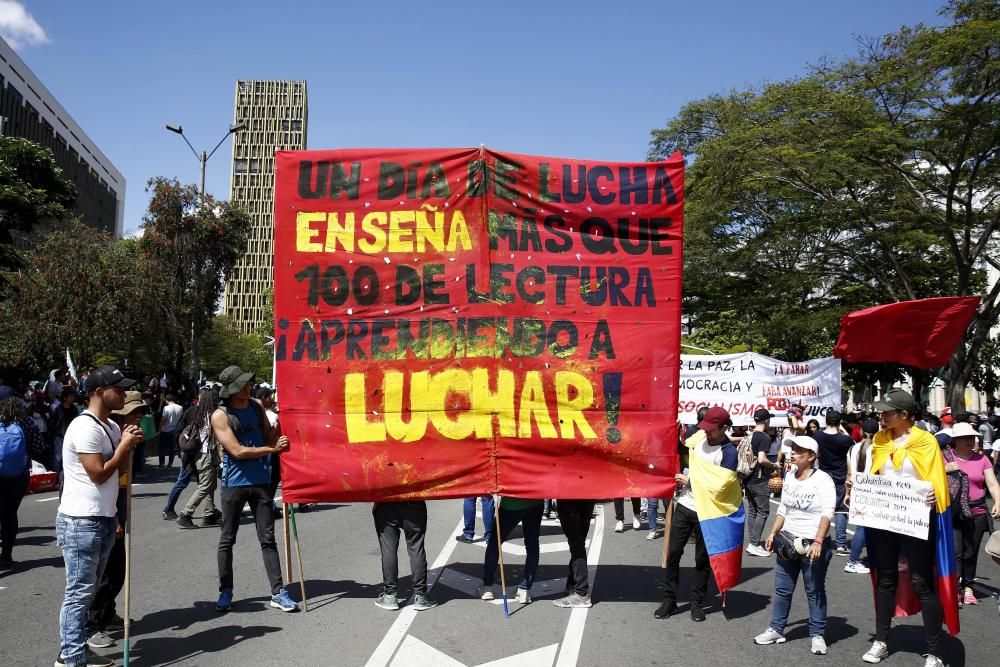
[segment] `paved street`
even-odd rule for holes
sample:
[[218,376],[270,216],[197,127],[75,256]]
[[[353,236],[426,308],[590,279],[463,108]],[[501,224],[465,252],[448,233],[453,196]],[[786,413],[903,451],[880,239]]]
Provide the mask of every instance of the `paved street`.
[[[661,539],[646,541],[646,530],[631,531],[631,509],[626,502],[626,533],[615,534],[612,504],[597,505],[589,546],[595,606],[588,610],[555,609],[550,602],[561,589],[568,555],[557,521],[543,522],[541,563],[533,592],[536,602],[522,607],[510,601],[510,618],[504,618],[502,605],[471,598],[483,565],[484,544],[459,544],[453,538],[460,528],[461,501],[429,502],[428,556],[433,595],[442,605],[426,612],[380,610],[373,603],[380,585],[379,554],[369,504],[322,505],[298,518],[310,611],[287,615],[266,606],[266,580],[252,525],[246,518],[235,549],[236,601],[232,612],[222,616],[215,611],[217,529],[181,530],[158,516],[169,487],[168,471],[154,471],[134,490],[133,651],[134,665],[390,665],[400,667],[419,665],[737,665],[818,660],[859,664],[873,630],[872,592],[867,577],[843,573],[844,558],[835,558],[828,578],[830,654],[825,658],[810,656],[803,591],[796,592],[785,645],[757,647],[751,638],[768,626],[773,560],[745,556],[742,582],[728,596],[725,610],[718,595],[711,598],[706,623],[695,624],[688,617],[683,569],[681,615],[662,622],[651,615],[662,594]],[[58,650],[58,614],[64,582],[62,560],[54,540],[55,493],[26,496],[20,511],[22,529],[15,557],[22,568],[0,579],[0,665],[52,665]],[[985,597],[978,606],[962,610],[962,639],[948,641],[949,665],[995,665],[997,604]],[[888,665],[921,665],[922,630],[918,616],[895,624]],[[515,539],[504,550],[508,582],[518,582],[524,547]],[[1000,583],[1000,568],[983,555],[979,575],[984,584]],[[401,548],[401,575],[408,573],[405,551]],[[692,567],[693,548],[689,548],[682,566]],[[120,646],[105,652],[120,659]],[[410,579],[403,577],[401,589],[407,592]],[[289,589],[299,598],[298,580]]]

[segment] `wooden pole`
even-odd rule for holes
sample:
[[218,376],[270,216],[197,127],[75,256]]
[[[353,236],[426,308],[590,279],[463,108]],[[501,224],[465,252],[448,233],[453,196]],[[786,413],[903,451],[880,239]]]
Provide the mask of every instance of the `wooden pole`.
[[672,525],[672,509],[673,499],[665,500],[665,515],[664,534],[661,559],[661,567],[666,569],[669,549],[670,534]]
[[124,591],[125,595],[124,616],[123,664],[128,667],[130,658],[131,576],[131,546],[132,520],[132,476],[134,452],[129,454],[129,458],[127,466],[126,501],[126,521],[124,538],[125,542],[125,584]]
[[299,575],[300,586],[304,612],[308,613],[308,606],[304,582],[305,579],[302,562],[300,542],[298,536],[294,510],[290,504],[287,504],[290,516],[290,523],[294,537],[296,549]]
[[284,558],[285,562],[285,577],[286,583],[290,583],[293,579],[293,575],[291,555],[291,539],[289,523],[289,512],[291,504],[287,503],[283,503],[282,523],[283,527]]
[[505,618],[510,617],[506,593],[505,574],[502,551],[502,535],[500,529],[499,515],[500,503],[500,496],[494,496],[494,513],[495,527],[494,527],[498,545],[499,567],[500,572],[502,599]]

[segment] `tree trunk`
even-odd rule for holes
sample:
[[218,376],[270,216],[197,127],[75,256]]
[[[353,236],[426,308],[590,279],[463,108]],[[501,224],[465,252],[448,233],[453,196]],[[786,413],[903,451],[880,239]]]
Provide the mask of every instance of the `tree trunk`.
[[200,350],[201,334],[192,324],[191,353],[190,378],[197,386],[200,380]]

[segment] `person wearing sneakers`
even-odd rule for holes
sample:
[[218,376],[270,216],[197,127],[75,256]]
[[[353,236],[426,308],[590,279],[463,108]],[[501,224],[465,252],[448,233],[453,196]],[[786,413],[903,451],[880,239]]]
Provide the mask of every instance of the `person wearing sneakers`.
[[554,606],[565,608],[588,608],[593,605],[590,598],[586,546],[586,537],[588,533],[596,502],[592,500],[560,499],[558,503],[560,524],[568,543],[570,554],[569,571],[564,591],[567,595],[554,601]]
[[438,603],[429,597],[427,586],[427,563],[424,543],[427,526],[427,514],[426,503],[422,501],[404,502],[374,502],[372,512],[380,549],[383,578],[383,591],[375,601],[376,606],[390,610],[400,610],[397,585],[398,581],[398,552],[400,531],[405,536],[413,583],[413,610],[422,611],[436,607]]
[[839,411],[830,408],[825,415],[826,428],[811,435],[819,446],[818,467],[833,479],[837,493],[837,506],[834,520],[836,549],[836,556],[847,557],[850,552],[847,539],[848,512],[843,500],[846,494],[847,462],[847,455],[855,443],[852,439],[841,427],[843,416]]
[[141,428],[128,426],[123,430],[109,418],[112,410],[121,410],[125,403],[125,389],[136,383],[111,366],[103,366],[93,371],[86,380],[84,389],[89,395],[88,408],[68,425],[63,442],[63,488],[56,520],[56,538],[64,558],[66,579],[65,593],[59,618],[60,652],[55,663],[56,667],[109,666],[114,664],[112,660],[90,654],[86,634],[87,614],[98,588],[116,539],[119,475],[126,470],[134,447],[142,438]]
[[[856,472],[864,472],[869,458],[873,435],[878,431],[878,421],[873,419],[865,419],[862,424],[863,440],[852,447],[847,456],[848,474],[844,502],[849,508],[852,482],[853,477]],[[866,546],[865,527],[858,525],[852,538],[849,558],[844,567],[845,572],[855,574],[870,574],[870,568],[861,561],[861,553]]]
[[191,453],[197,481],[197,488],[186,505],[178,515],[177,524],[181,529],[193,529],[198,527],[193,520],[198,507],[204,500],[205,508],[201,524],[205,527],[221,525],[222,513],[216,508],[214,496],[218,480],[217,467],[218,469],[217,450],[211,437],[212,429],[210,418],[218,406],[217,390],[210,387],[203,387],[199,392],[197,403],[189,412],[184,424],[184,429],[193,424],[197,424],[197,436],[200,443],[200,450]]
[[790,439],[792,469],[785,476],[777,516],[765,544],[766,549],[777,554],[775,569],[775,591],[772,601],[772,617],[768,629],[754,638],[756,645],[783,644],[786,640],[783,634],[788,618],[793,594],[801,573],[806,593],[809,610],[808,628],[811,638],[811,653],[821,655],[828,653],[824,636],[827,618],[826,576],[832,553],[828,531],[834,516],[836,497],[835,484],[829,475],[816,467],[819,450],[818,444],[812,437],[799,435]]
[[[614,498],[613,502],[616,518],[615,532],[620,533],[624,532],[624,498]],[[642,509],[641,504],[642,498],[636,497],[630,498],[633,511],[633,519],[632,526],[634,530],[638,530],[642,527],[641,518]]]
[[[124,585],[126,557],[124,545],[124,531],[127,520],[126,495],[126,488],[129,482],[127,473],[121,472],[119,476],[119,486],[116,504],[118,525],[116,529],[116,538],[97,591],[88,613],[87,633],[88,637],[87,643],[90,648],[107,648],[115,645],[115,641],[109,633],[123,628],[123,620],[117,615],[115,599]],[[143,401],[141,393],[137,391],[127,391],[125,403],[121,409],[112,411],[111,418],[122,430],[129,426],[139,427],[142,417],[150,410]]]
[[761,557],[770,556],[770,552],[761,545],[761,537],[770,512],[770,490],[768,484],[770,476],[776,465],[767,458],[771,447],[771,441],[766,432],[769,427],[769,420],[775,416],[764,408],[755,411],[754,416],[755,426],[751,438],[751,448],[755,461],[755,465],[747,479],[745,488],[746,504],[746,524],[749,540],[746,551],[750,555]]
[[[675,475],[676,488],[670,534],[664,538],[669,540],[664,595],[663,600],[654,612],[654,618],[665,619],[673,615],[677,610],[676,602],[680,576],[680,562],[686,545],[693,533],[695,540],[695,569],[691,585],[691,618],[698,623],[706,619],[703,604],[711,571],[710,559],[702,532],[689,476],[686,472]],[[706,411],[697,426],[699,431],[705,431],[701,441],[688,448],[691,456],[699,456],[714,464],[733,471],[737,469],[738,461],[737,448],[727,437],[726,428],[732,424],[728,411],[720,407],[712,407]],[[696,430],[688,441],[700,435]]]
[[274,520],[270,462],[271,456],[289,450],[289,440],[272,429],[261,405],[250,397],[255,373],[244,371],[237,366],[229,366],[219,375],[221,406],[212,413],[210,420],[214,436],[223,448],[220,501],[223,515],[217,558],[221,591],[215,608],[221,612],[230,611],[233,601],[233,546],[235,542],[243,508],[249,503],[254,519],[271,591],[270,606],[285,612],[298,612],[298,604],[291,600],[282,582],[280,562],[274,535]]
[[539,538],[544,501],[538,500],[501,497],[499,508],[500,537],[498,542],[494,531],[494,538],[487,545],[484,566],[483,583],[478,592],[481,600],[495,600],[494,586],[499,557],[500,545],[520,523],[522,527],[526,557],[523,578],[516,591],[516,601],[521,604],[531,603],[530,590],[538,567],[540,552]]
[[900,574],[906,576],[899,566],[900,554],[905,552],[908,565],[908,576],[919,601],[927,650],[925,667],[944,667],[940,657],[943,639],[942,621],[946,620],[943,605],[949,602],[957,607],[957,603],[939,599],[935,569],[953,536],[938,536],[937,523],[934,519],[938,493],[948,493],[944,461],[938,441],[931,434],[916,427],[915,422],[919,408],[912,395],[899,387],[888,390],[883,399],[875,403],[883,428],[874,437],[866,472],[890,478],[926,481],[933,485],[926,498],[930,522],[927,540],[882,529],[870,528],[866,531],[866,540],[872,568],[878,573],[875,583],[875,638],[871,647],[861,658],[868,663],[878,663],[889,656],[888,641],[891,624],[897,604],[897,592]]
[[1000,518],[1000,488],[990,458],[975,451],[978,431],[971,423],[957,423],[953,428],[951,452],[945,451],[945,472],[960,470],[966,474],[969,482],[968,504],[973,516],[967,517],[960,510],[953,513],[954,542],[958,566],[961,603],[965,605],[979,604],[971,585],[975,580],[980,546],[984,535],[989,534],[990,516],[986,506],[986,490],[993,498],[992,518]]

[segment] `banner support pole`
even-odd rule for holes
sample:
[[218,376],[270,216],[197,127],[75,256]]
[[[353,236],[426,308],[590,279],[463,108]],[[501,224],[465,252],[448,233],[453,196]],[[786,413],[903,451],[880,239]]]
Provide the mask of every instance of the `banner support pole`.
[[127,465],[126,504],[126,521],[124,538],[125,542],[125,587],[123,655],[123,664],[128,667],[130,659],[131,576],[131,542],[132,520],[132,477],[134,452],[130,452]]
[[673,497],[665,502],[665,511],[664,534],[661,559],[661,569],[665,569],[667,565],[670,535],[672,525],[673,503]]
[[499,514],[500,504],[500,498],[498,494],[494,498],[494,514],[495,528],[494,528],[498,546],[499,566],[501,582],[501,587],[504,613],[505,619],[510,617],[506,592],[505,575],[504,565],[502,551],[502,536],[500,530]]
[[302,562],[300,542],[298,536],[294,510],[290,504],[285,506],[288,507],[290,516],[289,518],[295,541],[299,573],[300,586],[304,611],[306,614],[308,611],[308,605],[304,583],[305,579]]
[[291,541],[289,521],[289,512],[291,505],[290,503],[283,503],[282,521],[283,527],[283,539],[285,562],[285,576],[286,582],[290,583],[293,579],[293,574],[291,556]]

